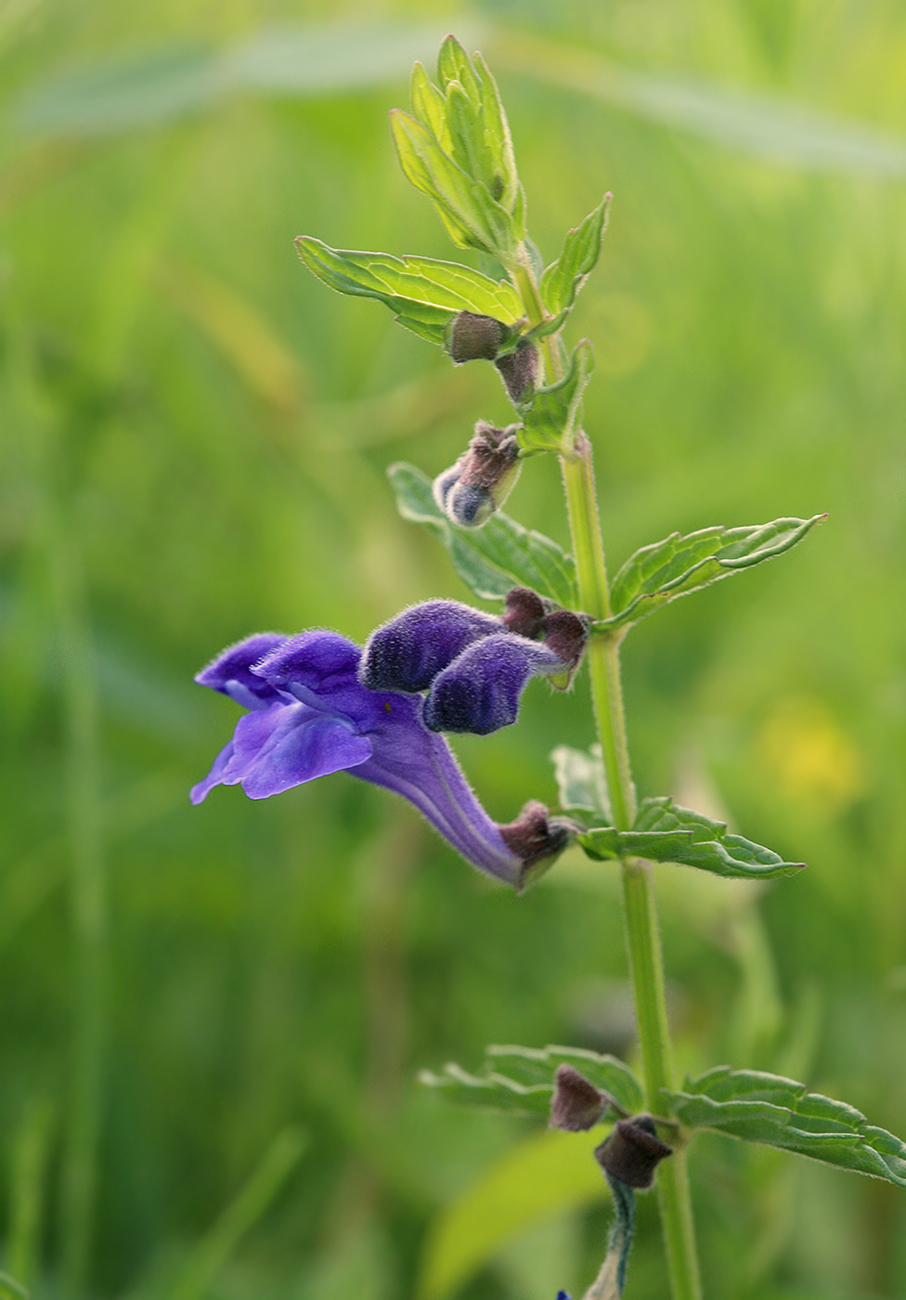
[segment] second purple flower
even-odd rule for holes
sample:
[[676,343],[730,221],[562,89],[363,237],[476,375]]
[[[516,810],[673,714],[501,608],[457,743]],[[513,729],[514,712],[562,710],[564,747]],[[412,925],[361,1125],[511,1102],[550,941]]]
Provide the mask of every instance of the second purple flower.
[[414,693],[427,692],[422,709],[423,722],[431,730],[488,734],[516,721],[521,695],[530,677],[540,675],[569,680],[581,658],[587,637],[587,623],[577,614],[550,606],[528,588],[517,588],[508,593],[504,615],[499,618],[454,601],[434,600],[409,608],[370,635],[362,659],[359,680],[370,689]]

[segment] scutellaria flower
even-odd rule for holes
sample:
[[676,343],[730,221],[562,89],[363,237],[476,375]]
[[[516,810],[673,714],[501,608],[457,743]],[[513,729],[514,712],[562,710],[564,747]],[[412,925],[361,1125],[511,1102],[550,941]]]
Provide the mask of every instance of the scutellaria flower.
[[531,590],[518,588],[508,594],[505,613],[500,619],[455,601],[434,600],[409,608],[373,633],[365,646],[360,680],[369,688],[416,693],[426,691],[421,717],[429,730],[488,734],[516,721],[522,692],[531,676],[539,675],[568,680],[580,660],[587,637],[587,623],[577,614],[548,606]]
[[392,690],[372,689],[360,681],[361,648],[337,633],[317,629],[289,637],[272,633],[255,635],[227,649],[195,678],[199,683],[227,695],[249,711],[237,723],[232,741],[217,756],[209,775],[190,792],[194,804],[202,802],[214,786],[239,784],[250,798],[261,799],[340,770],[396,792],[414,804],[463,857],[484,872],[520,889],[534,866],[560,852],[569,841],[572,826],[562,819],[548,818],[543,805],[530,801],[515,822],[500,826],[489,817],[469,787],[445,739],[424,726],[419,696]]

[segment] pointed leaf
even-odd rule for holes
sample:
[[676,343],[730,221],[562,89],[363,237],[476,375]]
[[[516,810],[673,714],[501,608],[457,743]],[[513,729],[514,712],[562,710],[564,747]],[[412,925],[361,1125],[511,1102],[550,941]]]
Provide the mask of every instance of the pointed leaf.
[[513,218],[493,198],[485,186],[473,180],[467,172],[442,150],[433,133],[417,120],[400,110],[393,110],[390,115],[392,133],[404,174],[414,186],[432,198],[454,243],[460,247],[472,247],[498,256],[505,261],[511,260],[515,244]]
[[439,82],[442,90],[446,92],[451,82],[459,82],[477,108],[480,102],[480,88],[471,61],[464,47],[454,36],[448,35],[441,45],[438,55],[437,65]]
[[547,310],[556,317],[569,310],[598,260],[607,221],[607,213],[611,195],[607,193],[600,203],[583,221],[578,227],[570,230],[565,239],[562,251],[556,261],[546,268],[541,278],[540,291]]
[[728,833],[726,824],[673,803],[670,798],[650,798],[642,801],[635,825],[635,831],[668,833],[686,830],[689,838],[680,844],[675,856],[656,858],[694,867],[725,877],[772,878],[796,874],[806,864],[786,862],[774,852],[739,835]]
[[465,309],[512,324],[520,317],[521,303],[513,287],[506,281],[496,281],[464,265],[425,258],[399,257],[384,253],[335,250],[310,235],[296,238],[296,247],[303,262],[323,282],[340,293],[376,299],[388,306],[402,323],[435,342],[443,343],[446,328],[458,312]]
[[520,445],[528,451],[557,450],[568,444],[578,422],[582,396],[593,371],[593,357],[590,343],[583,339],[573,352],[566,375],[555,384],[538,389],[534,394],[531,404],[522,410],[524,426],[519,435]]
[[451,158],[474,180],[486,185],[493,175],[493,166],[488,153],[479,107],[469,96],[459,81],[453,81],[447,86],[446,101],[446,119],[451,141]]
[[473,247],[488,252],[496,251],[494,237],[474,193],[474,185],[467,173],[443,151],[432,133],[418,121],[400,110],[393,110],[390,115],[391,131],[403,172],[413,186],[429,196],[445,217],[448,231],[457,247]]
[[728,1067],[719,1067],[693,1080],[687,1079],[682,1090],[669,1094],[674,1115],[687,1127],[713,1129],[741,1139],[777,1147],[906,1187],[906,1144],[888,1131],[869,1125],[864,1115],[848,1104],[806,1091],[806,1086],[784,1078],[754,1071],[733,1071]]
[[[537,1049],[513,1045],[490,1045],[485,1050],[485,1059],[478,1074],[471,1074],[455,1063],[448,1063],[439,1074],[423,1070],[418,1077],[424,1086],[441,1090],[447,1099],[457,1104],[519,1115],[538,1115],[548,1119],[558,1065],[568,1064],[578,1071],[596,1087],[609,1094],[625,1114],[636,1114],[643,1106],[643,1094],[641,1085],[629,1067],[617,1058],[584,1049],[554,1046]],[[606,1113],[599,1122],[609,1122]]]
[[641,548],[624,564],[615,577],[611,593],[613,616],[600,622],[596,627],[612,629],[630,626],[668,602],[787,551],[797,544],[826,515],[817,515],[808,520],[784,518],[763,525],[728,528],[715,526],[685,535],[675,533],[660,542]]
[[447,1063],[439,1074],[424,1069],[418,1073],[418,1082],[427,1087],[441,1091],[446,1099],[457,1105],[495,1111],[520,1116],[548,1116],[553,1086],[548,1084],[525,1085],[504,1076],[471,1075],[455,1063]]
[[635,1114],[643,1107],[643,1090],[636,1076],[624,1062],[609,1054],[600,1054],[588,1049],[549,1045],[542,1049],[536,1049],[513,1045],[491,1045],[486,1048],[485,1070],[493,1077],[504,1076],[527,1087],[536,1085],[547,1080],[552,1094],[555,1072],[560,1064],[570,1065],[597,1087],[608,1094],[629,1114]]
[[806,864],[786,862],[777,854],[738,835],[728,833],[725,824],[674,804],[668,797],[643,800],[634,829],[622,832],[611,826],[593,826],[577,836],[577,842],[589,857],[597,860],[618,859],[633,856],[694,867],[725,877],[766,879],[796,874]]
[[[480,84],[484,123],[489,148],[495,160],[496,168],[499,172],[502,188],[498,197],[502,206],[509,211],[514,211],[519,191],[519,184],[513,144],[508,122],[496,82],[480,53],[475,54],[474,65]],[[524,227],[521,234],[517,232],[517,239],[524,238]]]
[[552,751],[551,758],[554,764],[561,808],[565,810],[586,811],[599,814],[607,821],[611,821],[606,776],[604,770],[600,745],[593,745],[590,751],[581,751],[561,744]]
[[476,595],[485,600],[501,599],[515,586],[525,586],[567,608],[575,608],[577,602],[574,561],[555,542],[539,533],[526,529],[501,512],[496,512],[481,530],[454,529],[434,501],[430,480],[418,469],[402,462],[389,466],[388,474],[402,516],[432,529],[450,552],[457,573]]
[[443,150],[449,154],[451,148],[451,142],[446,122],[446,104],[445,97],[430,79],[421,63],[417,61],[412,67],[410,90],[413,114],[435,137]]

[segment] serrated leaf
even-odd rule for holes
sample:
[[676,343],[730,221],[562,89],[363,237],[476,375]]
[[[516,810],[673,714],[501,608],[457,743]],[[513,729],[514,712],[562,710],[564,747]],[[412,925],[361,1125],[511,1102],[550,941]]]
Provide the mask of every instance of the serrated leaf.
[[624,1062],[610,1054],[600,1054],[588,1049],[551,1045],[538,1049],[512,1045],[491,1045],[486,1048],[485,1068],[492,1077],[505,1076],[525,1087],[536,1086],[547,1080],[552,1094],[554,1074],[560,1064],[571,1065],[599,1089],[609,1094],[627,1114],[635,1114],[643,1107],[643,1090],[636,1076]]
[[311,272],[330,287],[343,294],[376,299],[390,308],[404,325],[434,342],[443,343],[446,328],[459,311],[468,310],[512,324],[520,317],[521,303],[513,287],[506,281],[495,281],[465,265],[426,258],[398,257],[386,253],[337,250],[310,236],[300,236],[295,240],[299,256]]
[[442,1092],[446,1099],[457,1105],[506,1113],[519,1116],[548,1116],[553,1087],[545,1084],[525,1086],[504,1076],[471,1075],[455,1063],[447,1063],[439,1074],[425,1070],[419,1072],[418,1080],[422,1085]]
[[788,863],[772,851],[738,835],[728,833],[726,824],[675,804],[668,797],[643,799],[633,830],[619,831],[613,826],[592,827],[577,836],[577,842],[589,857],[597,860],[622,859],[631,856],[695,867],[723,877],[767,879],[795,874],[804,867],[804,863]]
[[541,278],[540,293],[548,311],[556,317],[569,310],[598,260],[607,221],[607,212],[611,196],[607,193],[600,203],[582,222],[578,227],[570,230],[565,238],[563,247],[557,260],[546,268]]
[[796,874],[806,864],[786,862],[774,852],[739,835],[728,833],[726,824],[676,804],[668,797],[643,799],[636,820],[634,831],[669,833],[687,831],[690,838],[681,844],[677,857],[657,858],[695,867],[724,877],[773,878]]
[[[642,1108],[643,1096],[641,1085],[629,1067],[617,1058],[584,1049],[554,1046],[537,1049],[513,1045],[490,1045],[485,1050],[485,1059],[478,1074],[471,1074],[455,1063],[447,1063],[441,1072],[421,1071],[418,1078],[423,1085],[441,1091],[446,1098],[456,1104],[524,1116],[537,1115],[547,1118],[550,1112],[550,1100],[554,1091],[556,1070],[561,1063],[571,1065],[595,1086],[610,1095],[625,1114],[635,1114]],[[600,1121],[607,1122],[607,1114]]]
[[567,608],[575,608],[577,602],[574,560],[554,542],[541,534],[523,527],[501,512],[496,512],[481,530],[460,530],[453,527],[434,502],[430,480],[417,468],[404,463],[396,463],[388,468],[388,476],[396,496],[398,509],[403,517],[431,528],[450,552],[454,567],[461,578],[479,598],[487,600],[503,599],[514,586],[525,586]]
[[593,745],[590,751],[581,751],[564,745],[555,748],[551,753],[559,795],[560,807],[565,810],[586,811],[598,814],[609,822],[611,818],[606,778],[600,745]]
[[651,832],[619,831],[613,826],[592,828],[578,835],[576,840],[589,857],[598,860],[617,860],[632,856],[643,857],[651,861],[675,862],[690,842],[689,833],[684,831],[670,832]]
[[519,434],[520,445],[528,451],[558,450],[568,444],[577,424],[584,390],[593,370],[593,354],[588,340],[582,340],[575,349],[564,377],[556,383],[536,390],[530,405],[522,409],[523,427]]
[[796,545],[826,515],[817,515],[809,519],[783,518],[764,525],[729,528],[715,526],[684,535],[677,532],[661,541],[637,550],[616,574],[611,591],[612,617],[597,624],[599,628],[613,629],[630,626],[670,601],[781,554]]
[[869,1125],[864,1115],[848,1104],[806,1091],[806,1085],[784,1078],[754,1071],[733,1071],[728,1067],[719,1067],[693,1080],[687,1079],[682,1090],[669,1094],[674,1115],[687,1127],[713,1129],[744,1140],[789,1150],[807,1157],[882,1179],[906,1188],[906,1144],[888,1131]]

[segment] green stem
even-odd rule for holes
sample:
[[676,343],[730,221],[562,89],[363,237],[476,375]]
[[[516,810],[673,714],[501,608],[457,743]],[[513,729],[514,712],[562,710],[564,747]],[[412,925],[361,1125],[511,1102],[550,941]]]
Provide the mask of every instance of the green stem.
[[[673,1085],[672,1051],[666,1007],[663,961],[651,867],[640,859],[628,859],[623,862],[622,878],[627,942],[645,1084],[646,1106],[655,1114],[670,1113],[663,1092]],[[636,798],[631,772],[622,695],[618,636],[593,634],[587,650],[593,707],[606,775],[614,823],[618,829],[630,829],[636,817]],[[576,569],[580,609],[597,620],[607,618],[612,613],[595,489],[591,445],[580,430],[561,460]],[[685,1152],[680,1149],[659,1167],[658,1200],[674,1300],[702,1300]],[[513,275],[532,325],[544,320],[544,309],[526,256]],[[545,355],[553,375],[560,371],[556,347],[546,339]]]

